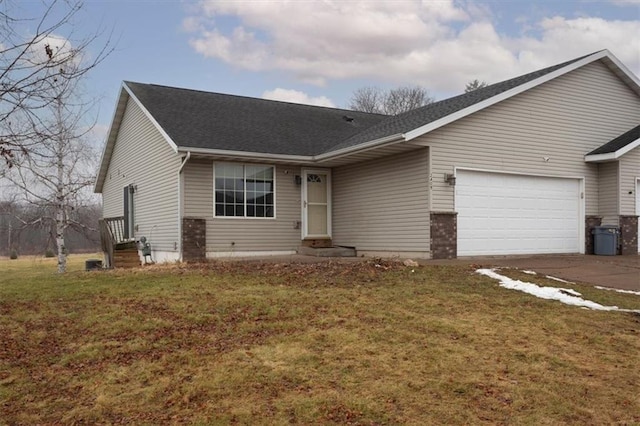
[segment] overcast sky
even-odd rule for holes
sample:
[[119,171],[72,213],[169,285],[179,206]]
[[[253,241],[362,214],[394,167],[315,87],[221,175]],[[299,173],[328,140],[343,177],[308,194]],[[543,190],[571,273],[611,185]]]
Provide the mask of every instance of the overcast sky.
[[[640,0],[527,0],[459,1],[455,0],[391,1],[293,1],[182,1],[86,0],[85,8],[74,21],[76,36],[103,28],[103,38],[110,34],[116,49],[92,74],[89,89],[92,95],[101,97],[98,134],[105,132],[111,119],[122,80],[161,84],[210,91],[346,108],[354,88],[371,85],[386,87],[409,84],[423,84],[437,100],[460,93],[467,82],[476,78],[491,83],[603,49],[609,49],[636,75],[640,74]],[[43,9],[42,0],[16,0],[23,14],[34,15]]]

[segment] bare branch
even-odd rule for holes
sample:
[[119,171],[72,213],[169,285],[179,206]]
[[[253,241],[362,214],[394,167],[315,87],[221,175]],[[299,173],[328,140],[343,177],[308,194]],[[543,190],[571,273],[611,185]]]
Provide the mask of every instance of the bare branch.
[[349,108],[358,111],[390,115],[397,115],[432,103],[434,99],[430,97],[428,91],[424,88],[420,86],[404,86],[389,90],[385,90],[375,87],[365,87],[355,90],[350,101]]

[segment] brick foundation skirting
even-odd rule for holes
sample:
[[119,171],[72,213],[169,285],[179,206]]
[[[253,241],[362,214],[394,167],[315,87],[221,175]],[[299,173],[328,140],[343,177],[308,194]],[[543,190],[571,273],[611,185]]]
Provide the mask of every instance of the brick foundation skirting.
[[433,259],[452,259],[457,258],[457,212],[430,212],[430,219],[431,247],[431,255]]
[[601,226],[602,222],[602,216],[585,216],[585,254],[594,254],[594,237],[592,232],[595,227]]
[[206,260],[206,220],[201,218],[194,218],[184,217],[182,220],[182,260],[188,262],[200,262]]
[[625,255],[634,255],[638,254],[638,216],[622,215],[619,217],[620,231],[620,254]]

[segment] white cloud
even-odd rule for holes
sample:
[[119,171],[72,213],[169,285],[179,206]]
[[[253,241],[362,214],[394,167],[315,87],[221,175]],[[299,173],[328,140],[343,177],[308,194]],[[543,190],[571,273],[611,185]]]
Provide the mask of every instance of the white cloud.
[[262,98],[271,100],[275,100],[295,103],[331,107],[335,107],[335,104],[328,98],[324,96],[316,97],[312,97],[305,93],[300,91],[280,88],[273,89],[275,90],[266,91],[262,94]]
[[[184,28],[194,34],[190,44],[200,54],[243,68],[255,71],[277,70],[291,73],[300,81],[322,85],[328,80],[359,78],[370,78],[393,83],[420,84],[439,92],[461,91],[467,81],[477,78],[491,83],[608,47],[636,74],[640,69],[640,56],[636,47],[640,44],[640,21],[608,21],[600,18],[584,17],[569,19],[557,16],[526,24],[536,35],[509,36],[499,32],[493,24],[490,11],[471,2],[414,0],[373,2],[325,0],[298,2],[234,2],[202,1],[196,9],[198,13],[185,19]],[[231,16],[238,24],[233,28],[227,28],[220,24]]]
[[610,0],[610,4],[611,3],[618,6],[634,6],[638,8],[640,8],[640,1],[638,0]]

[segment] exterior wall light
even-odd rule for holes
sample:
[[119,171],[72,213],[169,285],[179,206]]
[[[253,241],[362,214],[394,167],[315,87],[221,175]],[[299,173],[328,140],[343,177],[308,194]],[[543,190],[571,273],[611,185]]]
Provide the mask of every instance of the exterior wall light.
[[446,173],[445,176],[445,182],[446,182],[451,186],[455,186],[456,182],[456,176],[453,174]]

